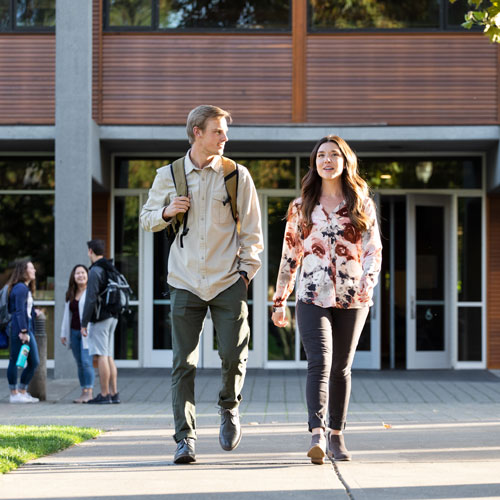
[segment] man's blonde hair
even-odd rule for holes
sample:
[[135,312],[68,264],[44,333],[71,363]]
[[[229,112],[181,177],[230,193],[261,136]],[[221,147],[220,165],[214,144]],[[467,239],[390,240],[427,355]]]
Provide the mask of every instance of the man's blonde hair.
[[190,145],[195,142],[195,136],[193,130],[194,126],[204,130],[205,129],[206,121],[212,118],[225,118],[230,124],[232,120],[230,113],[216,106],[208,105],[201,105],[190,111],[187,121],[186,129]]

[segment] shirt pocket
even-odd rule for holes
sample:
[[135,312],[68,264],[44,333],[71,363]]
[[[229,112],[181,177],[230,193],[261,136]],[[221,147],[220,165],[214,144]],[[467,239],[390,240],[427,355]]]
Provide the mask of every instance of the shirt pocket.
[[232,219],[231,206],[228,197],[227,192],[223,191],[218,191],[213,194],[212,201],[212,209],[213,219],[214,223],[221,224],[228,224],[232,222],[233,218]]

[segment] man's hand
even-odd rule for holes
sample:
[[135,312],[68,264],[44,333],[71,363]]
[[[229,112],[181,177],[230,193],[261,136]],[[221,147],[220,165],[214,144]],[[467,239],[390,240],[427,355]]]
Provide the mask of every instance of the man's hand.
[[87,337],[88,335],[88,333],[87,328],[83,327],[81,329],[81,334],[83,337]]
[[61,337],[61,341],[64,346],[66,346],[67,342],[67,338],[65,337]]
[[180,196],[174,198],[172,202],[166,207],[163,209],[162,216],[164,220],[168,220],[173,217],[178,213],[186,213],[190,206],[190,201],[189,197]]

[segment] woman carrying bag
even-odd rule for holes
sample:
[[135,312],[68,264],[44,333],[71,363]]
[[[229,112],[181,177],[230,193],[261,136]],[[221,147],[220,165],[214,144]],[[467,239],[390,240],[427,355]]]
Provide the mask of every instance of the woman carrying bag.
[[[17,263],[8,283],[9,303],[9,311],[11,315],[10,330],[10,354],[7,375],[10,391],[10,403],[38,403],[39,399],[31,396],[26,390],[39,364],[39,354],[34,332],[34,320],[37,314],[33,304],[33,296],[35,292],[35,284],[36,270],[32,262],[27,259]],[[30,347],[26,362],[21,375],[19,385],[17,384],[18,372],[17,362],[20,351],[24,344]]]

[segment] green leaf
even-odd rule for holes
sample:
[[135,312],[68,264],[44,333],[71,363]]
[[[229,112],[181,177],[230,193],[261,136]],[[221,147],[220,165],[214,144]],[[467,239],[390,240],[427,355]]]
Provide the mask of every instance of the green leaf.
[[470,30],[473,26],[475,24],[471,21],[467,21],[461,24],[461,26],[465,28]]

